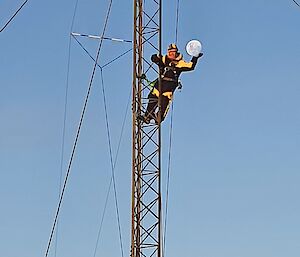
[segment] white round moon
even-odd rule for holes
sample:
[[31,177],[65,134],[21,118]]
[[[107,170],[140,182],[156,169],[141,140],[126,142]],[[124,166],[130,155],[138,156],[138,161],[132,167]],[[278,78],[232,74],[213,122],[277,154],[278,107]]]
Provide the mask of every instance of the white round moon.
[[202,48],[202,45],[200,41],[196,40],[192,40],[188,42],[186,46],[186,50],[189,55],[197,57],[201,52]]

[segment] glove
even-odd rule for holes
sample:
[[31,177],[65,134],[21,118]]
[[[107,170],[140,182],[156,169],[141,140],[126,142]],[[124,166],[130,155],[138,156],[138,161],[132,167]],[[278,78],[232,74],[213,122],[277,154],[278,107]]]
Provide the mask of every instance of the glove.
[[203,53],[198,53],[200,54],[196,57],[199,58],[203,56]]
[[156,63],[160,62],[159,61],[162,57],[162,56],[157,54],[153,54],[151,57],[151,61]]

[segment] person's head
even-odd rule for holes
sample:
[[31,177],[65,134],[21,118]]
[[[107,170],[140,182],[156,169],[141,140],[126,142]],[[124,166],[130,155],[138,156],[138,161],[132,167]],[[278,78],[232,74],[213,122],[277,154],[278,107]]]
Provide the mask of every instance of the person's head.
[[176,44],[173,43],[169,45],[168,48],[167,55],[170,60],[175,60],[179,54],[178,52],[178,48],[177,48]]

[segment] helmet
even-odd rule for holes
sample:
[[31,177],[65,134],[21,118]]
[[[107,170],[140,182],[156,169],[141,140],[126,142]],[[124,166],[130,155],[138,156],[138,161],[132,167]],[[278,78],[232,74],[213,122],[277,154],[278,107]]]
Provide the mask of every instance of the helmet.
[[178,50],[178,49],[175,43],[173,43],[168,46],[168,51],[173,50],[179,51]]

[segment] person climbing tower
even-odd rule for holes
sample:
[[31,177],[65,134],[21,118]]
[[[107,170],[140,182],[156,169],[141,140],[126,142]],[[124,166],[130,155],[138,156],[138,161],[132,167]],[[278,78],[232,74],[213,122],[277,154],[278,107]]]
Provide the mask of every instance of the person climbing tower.
[[179,52],[176,44],[173,43],[168,46],[167,55],[162,56],[154,53],[151,57],[151,61],[158,65],[159,68],[162,75],[161,78],[161,89],[159,92],[159,79],[156,79],[152,88],[148,96],[148,103],[145,114],[138,117],[139,119],[148,124],[153,118],[157,124],[159,120],[158,113],[158,100],[161,92],[161,114],[160,121],[162,122],[165,118],[167,114],[169,105],[171,103],[173,94],[176,88],[180,86],[179,77],[182,72],[190,71],[194,70],[198,60],[204,54],[200,52],[197,56],[193,56],[190,62],[185,62],[181,53]]

